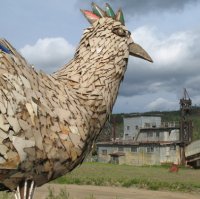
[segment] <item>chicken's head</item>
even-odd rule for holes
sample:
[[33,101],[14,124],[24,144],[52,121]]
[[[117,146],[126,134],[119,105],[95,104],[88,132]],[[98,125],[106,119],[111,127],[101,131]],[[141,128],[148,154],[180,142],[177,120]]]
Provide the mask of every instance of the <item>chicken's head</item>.
[[131,37],[131,32],[125,27],[125,23],[123,13],[121,9],[115,14],[113,10],[108,3],[106,7],[105,11],[98,6],[94,3],[92,3],[92,7],[93,11],[81,10],[84,15],[92,26],[85,31],[83,37],[84,40],[82,41],[86,43],[86,49],[89,45],[91,51],[94,53],[98,53],[102,58],[106,57],[107,60],[108,56],[110,60],[115,57],[115,58],[121,56],[125,59],[130,55],[144,59],[148,61],[153,62],[151,58],[145,50],[139,45],[134,42]]

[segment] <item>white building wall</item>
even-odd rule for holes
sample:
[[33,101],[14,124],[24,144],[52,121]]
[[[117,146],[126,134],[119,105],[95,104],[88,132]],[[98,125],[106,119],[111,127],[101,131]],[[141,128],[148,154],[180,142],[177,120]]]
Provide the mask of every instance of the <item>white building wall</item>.
[[[150,141],[161,141],[159,142],[164,141],[179,141],[179,130],[177,129],[173,129],[175,130],[171,130],[171,133],[169,129],[169,131],[153,131],[153,130],[149,132],[148,131],[140,132],[137,138],[137,141],[143,142]],[[151,136],[148,135],[152,134],[151,135]]]
[[169,133],[170,132],[167,131],[163,132],[163,139],[164,137],[163,141],[169,141]]
[[[175,145],[171,144],[173,145],[157,146],[150,145],[142,146],[132,146],[133,147],[137,147],[137,151],[131,151],[131,146],[124,146],[123,147],[124,156],[121,156],[117,159],[119,159],[119,164],[125,164],[138,166],[143,165],[155,165],[176,163],[174,164],[180,164],[180,149],[178,145]],[[108,146],[106,147],[98,147],[98,161],[101,162],[111,162],[111,158],[110,154],[119,151],[119,147],[123,146]],[[148,151],[148,147],[153,149],[152,151]],[[106,149],[107,153],[103,153]]]
[[136,117],[124,118],[124,134],[123,138],[127,140],[128,139],[135,139],[138,133],[140,128],[148,128],[153,126],[155,127],[159,127],[161,124],[161,117],[149,116],[140,116]]
[[135,137],[138,133],[139,127],[143,126],[142,125],[142,121],[141,118],[135,117],[131,118],[124,118],[124,139],[134,139]]
[[142,126],[140,127],[144,128],[157,127],[161,126],[161,117],[149,116],[142,116],[141,118],[142,122]]
[[169,141],[179,141],[180,140],[179,136],[180,136],[179,130],[177,129],[173,129],[175,130],[172,130],[169,136]]
[[172,146],[166,146],[160,147],[160,162],[161,164],[168,163],[172,163],[179,164],[180,162],[180,149],[178,145],[174,146],[170,145]]

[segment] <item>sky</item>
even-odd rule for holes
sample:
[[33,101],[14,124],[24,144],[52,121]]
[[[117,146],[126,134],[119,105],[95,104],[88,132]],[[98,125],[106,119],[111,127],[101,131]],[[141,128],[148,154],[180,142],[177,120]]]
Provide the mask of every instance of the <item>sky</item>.
[[[114,113],[124,113],[154,111],[166,111],[179,109],[179,100],[183,95],[183,88],[186,88],[194,105],[200,105],[200,11],[200,0],[168,0],[164,1],[160,0],[93,0],[103,8],[107,1],[115,10],[122,8],[125,18],[126,26],[132,33],[133,40],[144,48],[151,56],[154,61],[153,64],[134,57],[130,57],[128,67],[124,80],[121,85],[116,103],[113,110]],[[11,0],[1,1],[0,23],[1,25],[0,38],[6,38],[36,69],[51,73],[55,71],[72,58],[75,50],[79,42],[84,29],[90,26],[81,13],[79,9],[91,9],[90,0],[75,0],[71,1],[61,0],[36,0],[32,1],[28,0],[23,0],[15,1]]]

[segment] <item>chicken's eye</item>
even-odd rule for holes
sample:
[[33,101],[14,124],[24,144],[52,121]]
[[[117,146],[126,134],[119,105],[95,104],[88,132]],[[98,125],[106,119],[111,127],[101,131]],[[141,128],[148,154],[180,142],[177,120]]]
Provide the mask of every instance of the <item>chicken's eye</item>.
[[117,28],[119,29],[113,29],[113,31],[112,32],[117,35],[123,37],[127,36],[126,35],[126,31],[121,28]]

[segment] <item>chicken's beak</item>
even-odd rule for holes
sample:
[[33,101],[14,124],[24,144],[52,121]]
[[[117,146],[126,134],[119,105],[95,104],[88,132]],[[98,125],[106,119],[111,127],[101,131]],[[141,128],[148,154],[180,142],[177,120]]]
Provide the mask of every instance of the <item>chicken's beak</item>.
[[129,54],[136,57],[144,59],[150,62],[154,62],[153,61],[146,51],[139,45],[135,43],[131,43],[129,46]]

